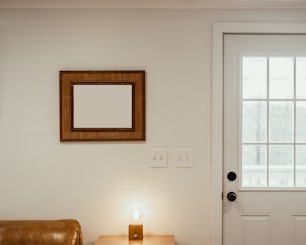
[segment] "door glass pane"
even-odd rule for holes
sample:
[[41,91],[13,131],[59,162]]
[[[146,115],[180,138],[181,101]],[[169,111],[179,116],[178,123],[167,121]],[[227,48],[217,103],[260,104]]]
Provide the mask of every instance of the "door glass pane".
[[293,140],[293,103],[288,101],[278,101],[276,102],[270,102],[269,113],[269,138],[271,142],[292,142]]
[[270,145],[269,154],[269,186],[274,187],[288,187],[293,186],[293,147],[290,145]]
[[280,188],[295,187],[306,187],[306,57],[243,57],[242,62],[242,120],[242,133],[241,137],[242,149],[242,179],[241,183],[242,187],[276,187]]
[[269,94],[270,98],[276,99],[293,98],[294,78],[294,59],[291,57],[279,57],[275,58],[270,58],[269,61]]
[[297,145],[296,148],[296,186],[299,187],[306,187],[306,145]]
[[297,57],[296,60],[296,94],[297,98],[304,99],[306,99],[306,57]]
[[242,150],[243,160],[242,158],[243,165],[242,172],[243,170],[242,186],[247,187],[265,187],[266,185],[266,146],[260,145],[244,145]]
[[242,76],[243,98],[266,98],[267,96],[267,58],[265,57],[244,57],[242,61]]
[[306,142],[306,102],[304,101],[297,101],[296,104],[296,141],[299,142]]
[[266,140],[266,102],[258,101],[244,101],[243,104],[243,123],[242,128],[243,142],[262,142]]

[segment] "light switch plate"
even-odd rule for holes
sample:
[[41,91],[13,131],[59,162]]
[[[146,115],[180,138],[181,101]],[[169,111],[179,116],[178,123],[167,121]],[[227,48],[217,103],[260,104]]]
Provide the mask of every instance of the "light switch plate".
[[150,150],[149,148],[149,153],[148,166],[152,168],[166,168],[168,165],[168,152],[167,148],[151,148]]
[[180,148],[175,150],[175,163],[177,168],[192,168],[193,166],[194,157],[194,153],[193,149],[189,148]]

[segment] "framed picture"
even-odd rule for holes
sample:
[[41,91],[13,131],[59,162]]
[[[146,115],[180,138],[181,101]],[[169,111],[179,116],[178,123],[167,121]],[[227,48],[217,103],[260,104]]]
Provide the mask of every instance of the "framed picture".
[[145,141],[145,71],[60,71],[60,141]]

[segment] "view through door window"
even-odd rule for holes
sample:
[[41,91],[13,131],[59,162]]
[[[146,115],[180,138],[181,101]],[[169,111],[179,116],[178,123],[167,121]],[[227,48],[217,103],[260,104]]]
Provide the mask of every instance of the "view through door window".
[[241,58],[242,70],[242,106],[241,110],[242,120],[241,148],[242,156],[242,176],[241,187],[277,187],[281,188],[296,187],[306,187],[306,57],[302,57],[288,56],[284,57],[250,56],[245,56]]

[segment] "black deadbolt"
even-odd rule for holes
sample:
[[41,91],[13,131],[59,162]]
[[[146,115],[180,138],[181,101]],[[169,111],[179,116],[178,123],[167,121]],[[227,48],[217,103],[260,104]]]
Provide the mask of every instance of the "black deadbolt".
[[232,171],[228,173],[227,176],[228,180],[232,181],[236,180],[237,176],[238,175],[234,172]]

